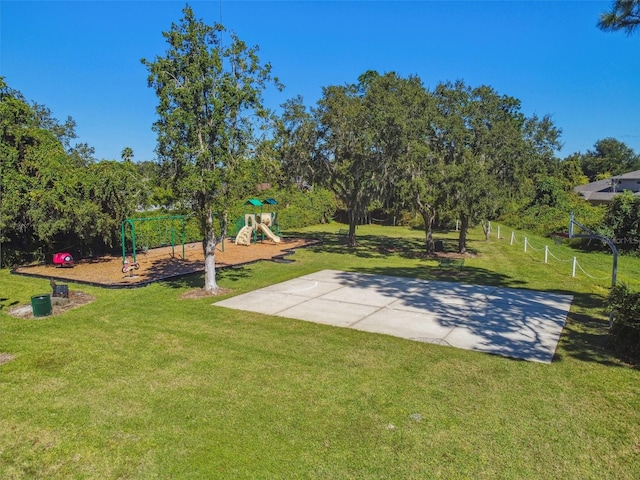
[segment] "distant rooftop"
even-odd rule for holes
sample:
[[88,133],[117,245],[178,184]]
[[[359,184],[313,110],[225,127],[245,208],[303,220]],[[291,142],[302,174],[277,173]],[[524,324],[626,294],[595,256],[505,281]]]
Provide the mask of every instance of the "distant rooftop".
[[589,202],[595,204],[603,204],[610,203],[614,196],[625,191],[630,191],[636,195],[640,195],[640,170],[634,171],[611,177],[607,179],[597,181],[575,187],[574,191],[582,195]]

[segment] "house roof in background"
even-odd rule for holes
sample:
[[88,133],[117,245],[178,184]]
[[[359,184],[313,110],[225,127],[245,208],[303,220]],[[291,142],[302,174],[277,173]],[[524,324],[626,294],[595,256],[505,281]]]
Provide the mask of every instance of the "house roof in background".
[[[606,203],[610,202],[614,195],[622,193],[622,190],[612,190],[612,181],[629,180],[636,180],[640,181],[640,170],[629,172],[611,177],[607,179],[597,181],[575,187],[574,191],[582,195],[587,200],[594,203]],[[636,195],[640,195],[640,189],[632,191]]]

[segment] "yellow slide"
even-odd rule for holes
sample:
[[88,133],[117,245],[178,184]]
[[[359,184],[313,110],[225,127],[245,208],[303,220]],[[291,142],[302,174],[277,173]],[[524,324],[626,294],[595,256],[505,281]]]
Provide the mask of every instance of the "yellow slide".
[[281,241],[280,237],[276,235],[271,231],[269,227],[264,224],[260,223],[258,225],[257,223],[257,228],[261,231],[271,240],[276,243],[278,243]]

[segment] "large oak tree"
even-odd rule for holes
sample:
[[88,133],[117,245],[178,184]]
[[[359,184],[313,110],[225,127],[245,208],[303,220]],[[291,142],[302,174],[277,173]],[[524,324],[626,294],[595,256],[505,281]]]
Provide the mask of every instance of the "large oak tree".
[[310,112],[306,110],[300,97],[286,103],[280,135],[280,149],[286,170],[295,176],[326,187],[334,193],[347,212],[349,226],[347,241],[350,246],[357,245],[356,226],[365,216],[369,208],[384,197],[388,190],[389,182],[394,171],[391,167],[406,151],[406,136],[398,123],[404,120],[397,116],[407,113],[396,99],[394,89],[400,85],[394,74],[381,75],[369,70],[359,77],[358,83],[324,87],[322,97]]
[[560,130],[555,127],[549,117],[539,118],[535,116],[527,118],[520,112],[520,101],[512,97],[498,94],[493,88],[486,86],[471,88],[461,81],[444,83],[437,86],[434,93],[439,114],[436,121],[436,139],[432,147],[444,162],[446,170],[442,189],[443,197],[439,201],[440,205],[460,219],[459,253],[464,253],[466,249],[466,235],[469,226],[497,217],[507,203],[515,200],[525,192],[524,188],[537,169],[544,168],[545,163],[553,160],[554,151],[560,147],[559,140]]

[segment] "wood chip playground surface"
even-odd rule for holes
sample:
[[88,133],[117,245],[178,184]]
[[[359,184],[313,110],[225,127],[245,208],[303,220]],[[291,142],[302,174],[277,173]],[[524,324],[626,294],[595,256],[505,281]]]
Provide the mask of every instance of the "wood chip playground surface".
[[[149,250],[145,253],[140,252],[135,256],[140,268],[123,274],[122,256],[108,256],[77,260],[72,267],[59,267],[47,264],[15,268],[11,273],[46,278],[52,278],[57,281],[65,281],[111,288],[139,287],[156,281],[167,280],[204,271],[204,256],[201,242],[197,242],[184,245],[185,259],[182,258],[182,245],[164,247]],[[235,245],[229,238],[224,242],[224,251],[221,244],[217,245],[216,258],[216,268],[222,268],[241,265],[263,260],[274,260],[283,259],[295,249],[319,243],[316,241],[297,238],[284,239],[279,243],[266,241],[244,246]]]

